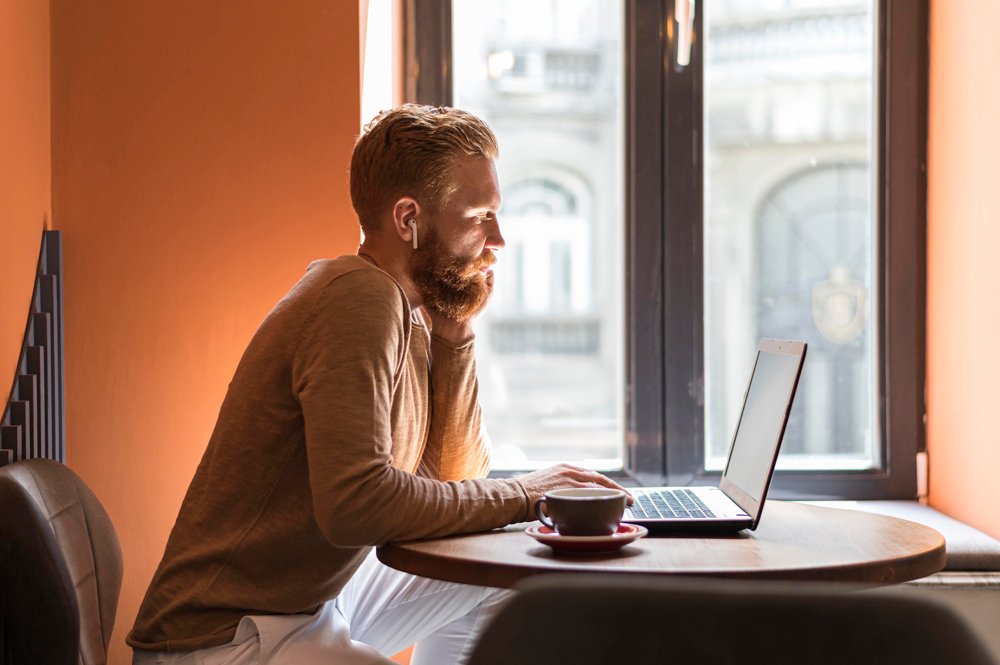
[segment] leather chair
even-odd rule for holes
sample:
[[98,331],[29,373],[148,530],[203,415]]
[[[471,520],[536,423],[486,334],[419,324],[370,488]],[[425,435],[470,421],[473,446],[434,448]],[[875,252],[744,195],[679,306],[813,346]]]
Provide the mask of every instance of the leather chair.
[[0,468],[0,634],[0,663],[7,665],[104,665],[107,661],[107,647],[112,633],[122,578],[122,559],[119,541],[107,513],[85,483],[67,467],[53,460],[35,459],[16,463]]
[[733,665],[767,663],[771,665],[952,665],[994,665],[994,661],[979,638],[951,609],[939,603],[898,593],[865,594],[827,585],[706,579],[652,579],[639,575],[608,577],[551,574],[526,581],[484,631],[470,658],[469,665],[552,665],[564,663],[574,665],[694,663],[701,665]]

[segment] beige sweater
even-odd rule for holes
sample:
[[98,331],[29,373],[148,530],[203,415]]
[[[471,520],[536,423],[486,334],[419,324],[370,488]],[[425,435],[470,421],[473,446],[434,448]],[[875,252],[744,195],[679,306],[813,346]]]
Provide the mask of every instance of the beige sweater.
[[207,449],[198,468],[127,642],[135,648],[158,651],[203,649],[230,641],[244,615],[310,612],[338,594],[372,546],[388,542],[489,529],[529,519],[529,498],[514,479],[482,479],[489,467],[489,449],[481,430],[472,342],[456,348],[429,333],[413,316],[402,290],[390,276],[357,256],[317,262],[261,324],[238,366]]

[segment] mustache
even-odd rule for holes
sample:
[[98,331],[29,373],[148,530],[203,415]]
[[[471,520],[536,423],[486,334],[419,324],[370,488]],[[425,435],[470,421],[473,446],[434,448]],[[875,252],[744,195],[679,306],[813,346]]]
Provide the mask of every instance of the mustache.
[[497,259],[495,253],[490,250],[486,250],[473,264],[473,269],[480,270],[484,268],[488,268],[496,263]]

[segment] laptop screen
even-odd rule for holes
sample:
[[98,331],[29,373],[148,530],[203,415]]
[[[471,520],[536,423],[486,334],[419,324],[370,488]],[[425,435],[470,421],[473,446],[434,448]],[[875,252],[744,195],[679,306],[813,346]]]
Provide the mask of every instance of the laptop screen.
[[796,387],[804,352],[803,343],[766,344],[769,340],[760,346],[738,425],[734,437],[723,478],[734,484],[756,502],[760,502],[765,496]]

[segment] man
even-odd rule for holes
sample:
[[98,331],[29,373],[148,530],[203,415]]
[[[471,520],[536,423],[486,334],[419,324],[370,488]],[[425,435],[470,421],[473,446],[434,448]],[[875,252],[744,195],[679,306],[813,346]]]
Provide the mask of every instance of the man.
[[496,138],[480,119],[459,110],[407,105],[376,117],[357,142],[351,165],[351,197],[366,237],[357,255],[316,262],[262,323],[239,364],[205,454],[198,468],[127,643],[136,649],[135,663],[368,663],[420,640],[413,662],[462,663],[475,635],[503,594],[496,590],[423,579],[383,567],[370,553],[371,547],[386,542],[489,529],[532,518],[532,503],[549,489],[566,486],[618,486],[598,473],[563,465],[511,479],[486,479],[490,453],[478,406],[471,322],[491,296],[495,253],[504,246],[497,215],[501,200],[493,161],[497,155]]

